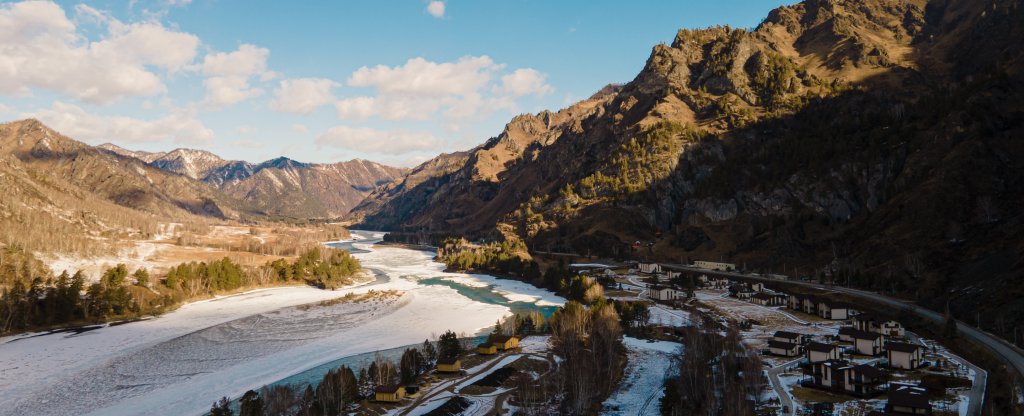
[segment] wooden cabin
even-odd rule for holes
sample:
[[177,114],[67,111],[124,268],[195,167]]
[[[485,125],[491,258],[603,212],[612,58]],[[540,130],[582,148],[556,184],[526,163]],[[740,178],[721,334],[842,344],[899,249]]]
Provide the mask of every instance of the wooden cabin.
[[497,335],[499,336],[494,336],[491,340],[492,345],[496,347],[498,351],[503,351],[518,348],[519,346],[519,338],[515,336],[501,335]]
[[444,373],[456,373],[461,371],[461,361],[457,358],[442,358],[437,360],[436,371]]
[[395,385],[393,386],[379,386],[375,388],[375,401],[381,402],[396,403],[402,400],[405,396],[406,392],[404,387]]
[[478,354],[483,355],[493,355],[497,353],[497,346],[492,343],[483,343],[478,346],[476,350]]

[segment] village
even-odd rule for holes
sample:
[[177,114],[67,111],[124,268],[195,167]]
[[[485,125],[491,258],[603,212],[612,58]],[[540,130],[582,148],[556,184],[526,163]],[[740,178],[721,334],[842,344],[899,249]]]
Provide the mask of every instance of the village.
[[[670,361],[672,348],[653,354],[643,349],[677,347],[673,334],[681,328],[699,324],[690,314],[697,313],[742,327],[742,343],[762,358],[765,384],[755,407],[760,415],[972,415],[984,396],[986,372],[932,340],[919,336],[894,317],[847,300],[826,291],[785,291],[769,288],[771,283],[745,282],[698,271],[733,271],[736,267],[726,263],[696,262],[693,270],[671,270],[656,263],[636,263],[617,267],[601,264],[574,264],[569,267],[602,283],[609,299],[647,303],[648,321],[660,340],[640,340],[627,336],[629,359],[620,387],[606,403],[601,414],[637,414],[637,404],[645,407],[638,414],[657,413],[656,401],[663,393],[662,381]],[[432,415],[449,414],[516,414],[524,385],[542,383],[543,377],[557,367],[558,357],[551,352],[550,336],[545,334],[494,334],[476,339],[479,345],[467,346],[460,355],[439,358],[431,370],[413,384],[376,386],[372,403],[362,409],[366,414]]]
[[[699,310],[714,312],[724,319],[737,321],[743,329],[744,342],[761,353],[772,392],[762,409],[764,414],[863,415],[913,415],[974,414],[984,396],[985,372],[937,343],[912,332],[894,317],[844,299],[839,294],[826,291],[773,290],[768,287],[773,282],[745,282],[694,270],[734,272],[737,266],[727,263],[696,261],[690,269],[673,270],[655,263],[638,263],[623,276],[614,276],[618,286],[627,291],[634,291],[661,307],[695,306]],[[610,275],[615,272],[606,270],[601,272]]]

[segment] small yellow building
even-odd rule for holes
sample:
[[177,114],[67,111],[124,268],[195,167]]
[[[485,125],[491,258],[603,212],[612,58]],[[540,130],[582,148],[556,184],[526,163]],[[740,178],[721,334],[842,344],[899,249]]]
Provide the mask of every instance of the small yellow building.
[[375,390],[375,401],[395,403],[401,401],[406,395],[405,388],[401,386],[378,386]]
[[493,355],[497,353],[497,346],[492,343],[486,343],[480,344],[477,348],[477,353],[483,355]]
[[461,361],[457,358],[442,358],[437,361],[436,371],[446,373],[455,373],[461,371]]
[[500,335],[498,336],[494,336],[491,341],[492,345],[501,351],[518,348],[519,346],[519,339],[514,336]]

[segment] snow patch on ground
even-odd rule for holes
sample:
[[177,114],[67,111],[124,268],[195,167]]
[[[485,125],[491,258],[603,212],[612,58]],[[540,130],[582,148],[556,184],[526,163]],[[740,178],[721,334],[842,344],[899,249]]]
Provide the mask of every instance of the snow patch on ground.
[[[388,282],[329,292],[307,287],[265,289],[186,305],[164,316],[142,322],[106,327],[76,335],[63,333],[13,340],[0,345],[0,415],[89,413],[98,414],[201,414],[220,396],[239,396],[246,391],[340,358],[418,342],[449,329],[459,333],[473,334],[512,312],[507,307],[473,301],[449,287],[415,283],[421,277],[449,277],[427,252],[365,245],[370,252],[355,254],[366,266],[388,275]],[[340,297],[346,294],[391,289],[405,293],[393,302],[305,309],[283,308]],[[555,304],[565,302],[554,295],[519,282],[478,275],[471,276],[508,292]]]
[[607,415],[660,415],[660,399],[664,394],[664,379],[672,376],[671,372],[673,367],[671,362],[674,355],[681,350],[682,344],[664,341],[650,342],[626,336],[623,341],[627,349],[628,363],[623,377],[617,390],[604,402],[601,413]]

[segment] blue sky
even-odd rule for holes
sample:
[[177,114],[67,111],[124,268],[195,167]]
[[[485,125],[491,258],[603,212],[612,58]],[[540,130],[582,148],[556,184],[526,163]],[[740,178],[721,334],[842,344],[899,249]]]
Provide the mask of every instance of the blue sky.
[[727,24],[737,27],[753,27],[782,0],[570,1],[392,0],[370,1],[299,1],[160,0],[156,1],[106,1],[10,2],[0,4],[0,120],[36,117],[69,136],[93,144],[112,142],[127,148],[152,151],[186,147],[208,149],[226,158],[259,161],[283,155],[302,161],[329,163],[358,157],[407,167],[443,152],[467,149],[493,136],[516,114],[558,109],[586,97],[607,84],[629,82],[642,67],[653,45],[671,40],[678,29]]

